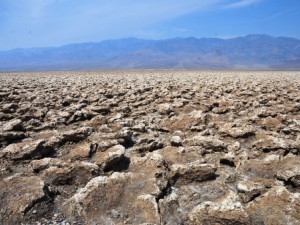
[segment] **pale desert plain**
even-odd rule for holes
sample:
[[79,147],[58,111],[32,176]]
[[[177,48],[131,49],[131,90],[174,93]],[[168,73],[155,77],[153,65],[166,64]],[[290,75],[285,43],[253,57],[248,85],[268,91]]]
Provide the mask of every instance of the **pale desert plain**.
[[0,73],[0,224],[58,224],[62,225],[79,224],[119,225],[123,224],[206,225],[300,225],[300,71],[173,71],[145,70],[141,71],[76,71],[21,73]]

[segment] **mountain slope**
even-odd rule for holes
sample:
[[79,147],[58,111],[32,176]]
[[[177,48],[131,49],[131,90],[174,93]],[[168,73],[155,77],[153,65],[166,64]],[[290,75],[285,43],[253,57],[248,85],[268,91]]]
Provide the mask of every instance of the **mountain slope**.
[[90,43],[72,44],[59,47],[45,48],[17,49],[0,52],[0,71],[7,71],[54,70],[99,69],[286,69],[300,69],[300,40],[291,38],[279,37],[273,37],[265,35],[249,35],[247,36],[228,39],[206,38],[197,39],[192,37],[188,38],[178,38],[162,40],[146,40],[131,38],[104,41],[97,43]]

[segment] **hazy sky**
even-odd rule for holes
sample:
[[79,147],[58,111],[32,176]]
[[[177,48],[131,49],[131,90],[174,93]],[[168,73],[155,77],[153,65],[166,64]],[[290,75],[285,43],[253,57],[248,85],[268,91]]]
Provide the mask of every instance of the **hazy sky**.
[[4,50],[21,47],[59,46],[65,44],[83,42],[95,42],[107,39],[115,39],[127,37],[134,37],[152,39],[160,39],[176,37],[214,37],[227,38],[249,34],[267,34],[275,36],[286,36],[300,38],[300,0],[0,0],[0,50]]

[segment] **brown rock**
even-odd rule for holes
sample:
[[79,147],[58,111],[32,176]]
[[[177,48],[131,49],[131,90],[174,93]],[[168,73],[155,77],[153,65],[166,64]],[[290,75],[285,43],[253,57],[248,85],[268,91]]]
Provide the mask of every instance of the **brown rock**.
[[7,132],[3,132],[3,134],[1,131],[0,136],[0,141],[7,141],[7,143],[12,143],[12,142],[24,139],[26,136],[24,132],[16,131],[11,131]]
[[268,188],[272,187],[273,183],[274,182],[270,179],[262,179],[252,178],[245,181],[242,181],[237,184],[237,189],[241,196],[244,203],[251,201],[262,194],[267,191]]
[[212,165],[199,162],[196,162],[198,161],[186,164],[173,164],[171,167],[171,173],[172,181],[178,185],[182,184],[186,184],[192,182],[199,182],[214,179],[216,175],[215,176],[216,168]]
[[291,155],[287,155],[289,156],[284,157],[281,162],[280,161],[279,167],[276,173],[276,178],[280,180],[284,181],[288,183],[290,182],[294,187],[300,187],[299,183],[300,181],[300,158],[297,156]]
[[262,126],[269,130],[272,130],[276,128],[281,124],[280,120],[279,120],[276,118],[270,117],[270,116],[268,117],[264,119],[263,118],[262,125]]
[[100,166],[103,170],[107,170],[119,162],[124,156],[125,152],[125,148],[121,145],[117,145],[108,149],[104,152],[97,152],[94,157],[94,160],[96,164]]
[[14,176],[3,179],[0,183],[0,209],[0,223],[7,224],[14,224],[22,222],[24,217],[34,206],[39,204],[40,202],[50,200],[50,189],[39,177],[35,176],[25,177],[20,174],[15,174]]
[[137,201],[137,205],[139,209],[140,209],[143,216],[147,222],[147,224],[160,224],[160,217],[159,210],[157,204],[156,199],[153,195],[145,194],[143,195],[138,196]]
[[69,151],[68,158],[79,160],[77,159],[86,159],[92,156],[92,154],[96,152],[96,145],[94,145],[91,143],[81,143],[76,145]]
[[269,135],[260,135],[259,140],[253,142],[252,147],[265,152],[280,150],[280,149],[285,150],[291,150],[295,148],[297,148],[294,141],[289,139],[284,139],[282,138]]
[[93,117],[90,121],[90,126],[94,128],[92,129],[97,129],[99,127],[107,123],[107,117],[106,117],[102,115],[100,115]]
[[235,224],[244,225],[251,225],[250,219],[244,208],[240,202],[238,196],[232,192],[230,192],[223,198],[216,202],[206,202],[202,203],[194,208],[190,214],[189,212],[189,217],[188,224],[206,225],[213,225],[217,224],[224,225],[237,225]]
[[162,104],[158,105],[157,109],[158,113],[162,114],[163,115],[167,115],[171,113],[172,111],[171,105],[167,103]]
[[16,119],[12,120],[8,122],[3,126],[3,130],[6,131],[24,131],[24,127],[21,120],[19,119]]
[[70,185],[76,185],[72,190],[78,185],[84,185],[95,176],[99,175],[100,169],[98,166],[92,163],[86,162],[82,162],[68,163],[63,161],[59,161],[58,163],[54,161],[52,161],[42,170],[40,174],[43,179],[44,180],[53,185],[59,186]]
[[254,127],[248,126],[234,127],[234,124],[228,123],[227,123],[220,127],[219,132],[224,135],[225,134],[230,136],[234,138],[246,138],[255,135],[255,131]]
[[60,138],[62,141],[63,142],[69,141],[73,142],[77,142],[82,140],[87,137],[92,133],[93,129],[94,128],[88,127],[83,127],[75,130],[71,130],[64,132],[61,135],[60,133]]
[[15,144],[11,144],[1,151],[2,157],[13,160],[32,159],[42,158],[43,157],[48,156],[54,153],[54,149],[45,145],[46,141],[42,139],[34,141],[26,141],[19,143]]
[[285,187],[279,186],[275,186],[256,200],[247,205],[246,210],[250,217],[253,224],[279,225],[292,224],[298,224],[300,220],[299,212],[300,208],[299,202],[300,198],[299,194],[295,193],[290,193]]
[[185,141],[184,144],[187,144],[191,146],[200,146],[204,148],[210,149],[214,151],[225,151],[227,148],[228,144],[214,137],[206,136],[201,136],[199,135]]
[[[89,181],[84,188],[78,190],[78,192],[65,203],[64,206],[69,218],[72,219],[88,221],[93,222],[103,223],[108,220],[108,216],[110,209],[116,209],[120,208],[122,200],[126,194],[124,192],[126,186],[130,179],[131,173],[114,173],[109,177],[102,176],[96,177]],[[127,211],[124,207],[123,210]]]
[[14,103],[8,103],[3,105],[2,110],[4,113],[11,113],[15,112],[18,107],[18,105]]

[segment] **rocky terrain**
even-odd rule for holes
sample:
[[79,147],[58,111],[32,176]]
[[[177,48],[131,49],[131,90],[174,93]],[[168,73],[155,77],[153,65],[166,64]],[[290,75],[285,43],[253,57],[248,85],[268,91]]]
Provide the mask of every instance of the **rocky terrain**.
[[252,72],[222,71],[218,72],[192,71],[108,71],[100,72],[0,73],[0,224],[109,224],[222,225],[300,225],[300,72]]

